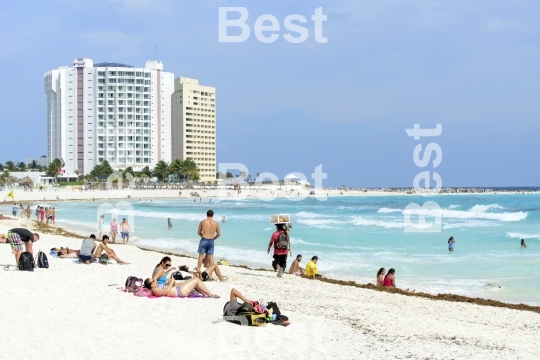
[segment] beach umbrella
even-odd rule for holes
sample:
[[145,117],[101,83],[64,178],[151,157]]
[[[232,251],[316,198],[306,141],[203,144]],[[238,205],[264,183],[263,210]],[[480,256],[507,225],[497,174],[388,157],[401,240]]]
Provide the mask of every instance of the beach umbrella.
[[7,195],[7,197],[13,199],[11,200],[15,200],[14,198],[14,194],[12,189]]

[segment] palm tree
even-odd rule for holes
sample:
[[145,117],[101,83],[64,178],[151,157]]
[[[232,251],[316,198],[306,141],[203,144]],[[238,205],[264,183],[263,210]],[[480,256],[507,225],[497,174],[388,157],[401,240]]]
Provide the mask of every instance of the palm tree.
[[17,165],[18,170],[22,172],[28,171],[27,170],[27,165],[23,162],[19,162]]
[[177,177],[177,181],[178,181],[183,178],[183,161],[179,160],[180,159],[175,159],[170,163],[168,171],[170,172],[168,173],[175,174]]
[[35,169],[38,168],[37,161],[35,160],[33,160],[30,166],[31,169]]
[[200,175],[200,171],[198,167],[194,161],[190,159],[187,159],[182,162],[182,172],[184,176],[189,180],[187,181],[198,181],[200,178],[199,173]]
[[6,168],[11,172],[16,171],[16,167],[14,163],[11,161],[7,161],[5,165],[5,169]]
[[49,165],[46,169],[46,175],[55,178],[55,183],[57,183],[57,179],[63,166],[62,167],[62,162],[59,158],[55,158]]
[[161,181],[164,181],[165,178],[168,174],[168,163],[163,160],[162,160],[158,162],[153,170],[153,175],[158,177],[159,180],[161,177]]

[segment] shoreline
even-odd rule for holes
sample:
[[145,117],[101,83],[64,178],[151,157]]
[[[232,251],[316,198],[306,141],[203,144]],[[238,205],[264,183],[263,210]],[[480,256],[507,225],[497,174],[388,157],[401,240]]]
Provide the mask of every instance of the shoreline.
[[[295,199],[309,197],[320,198],[333,197],[354,197],[387,196],[417,197],[428,198],[440,196],[481,196],[504,195],[540,195],[540,191],[505,191],[469,193],[450,193],[428,194],[418,193],[408,194],[404,192],[378,191],[366,191],[325,189],[315,190],[317,195],[309,195],[310,189],[298,189],[291,189],[298,194],[287,195],[285,190],[267,189],[256,192],[252,190],[243,190],[241,195],[232,190],[207,190],[193,189],[187,190],[157,189],[153,190],[143,189],[132,190],[128,189],[120,190],[87,190],[83,191],[64,189],[58,189],[43,191],[29,191],[14,190],[14,200],[7,197],[10,191],[0,191],[0,203],[3,197],[8,205],[13,203],[28,202],[34,203],[64,201],[97,201],[151,199],[210,199],[221,198],[225,200],[251,199],[260,197],[265,199],[289,197]],[[191,197],[191,192],[198,192],[201,197]],[[320,193],[327,193],[329,196],[321,196]]]
[[[461,303],[466,303],[489,307],[504,308],[521,311],[528,311],[540,314],[540,306],[529,305],[521,303],[508,303],[496,300],[476,297],[471,297],[449,293],[440,293],[436,295],[422,292],[407,292],[397,288],[378,287],[371,283],[361,284],[354,281],[329,278],[328,277],[320,278],[310,279],[305,276],[298,277],[311,281],[320,281],[326,283],[350,287],[365,289],[392,294],[396,294],[427,299],[434,301],[445,301]],[[43,225],[37,224],[35,220],[31,220],[34,226],[31,228],[44,233],[57,235],[65,237],[84,239],[85,236],[75,231],[70,230],[57,226]],[[168,251],[136,245],[137,244],[128,244],[144,251],[153,252],[170,256],[174,256],[196,260],[197,258],[188,254],[177,251]],[[230,263],[228,266],[236,268],[240,268],[255,271],[269,272],[274,274],[275,271],[264,268],[253,268],[247,265]],[[284,272],[288,276],[294,276]]]

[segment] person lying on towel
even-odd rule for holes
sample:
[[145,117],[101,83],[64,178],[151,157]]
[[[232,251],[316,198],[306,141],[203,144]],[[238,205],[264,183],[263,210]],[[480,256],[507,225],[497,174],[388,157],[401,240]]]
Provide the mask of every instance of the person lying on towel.
[[160,284],[155,280],[151,278],[147,278],[144,282],[144,287],[150,290],[154,296],[159,297],[163,296],[172,297],[188,297],[194,289],[205,297],[214,298],[219,298],[219,296],[211,293],[199,278],[193,278],[177,284],[172,277],[164,284]]

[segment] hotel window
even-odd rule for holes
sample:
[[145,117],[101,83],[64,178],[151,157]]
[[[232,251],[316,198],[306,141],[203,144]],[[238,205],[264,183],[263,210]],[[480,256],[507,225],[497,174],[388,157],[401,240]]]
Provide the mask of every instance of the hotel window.
[[108,75],[111,76],[116,76],[116,72],[114,71],[109,71]]

